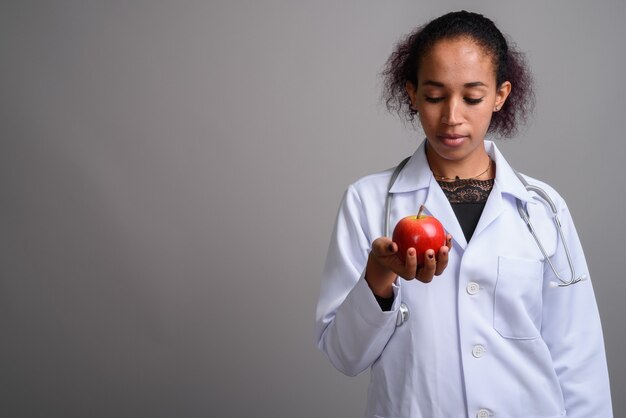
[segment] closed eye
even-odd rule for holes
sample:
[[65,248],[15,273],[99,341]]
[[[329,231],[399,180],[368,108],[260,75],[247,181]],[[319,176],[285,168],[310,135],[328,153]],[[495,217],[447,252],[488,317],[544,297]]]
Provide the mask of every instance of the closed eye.
[[425,96],[425,100],[430,103],[438,103],[444,100],[444,98],[442,97],[433,97]]
[[[476,105],[482,102],[484,98],[464,98],[465,102],[471,105]],[[437,97],[425,96],[425,101],[431,103],[438,103],[444,100],[444,97]]]

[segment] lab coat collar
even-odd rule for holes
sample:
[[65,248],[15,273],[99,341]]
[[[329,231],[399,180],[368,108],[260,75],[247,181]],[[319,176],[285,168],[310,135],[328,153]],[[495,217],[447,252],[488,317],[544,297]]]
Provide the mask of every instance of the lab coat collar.
[[[429,188],[431,184],[436,183],[426,158],[425,149],[426,140],[424,140],[417,149],[405,166],[390,189],[389,193],[400,193],[416,191],[422,189]],[[511,195],[525,202],[533,203],[532,195],[525,187],[516,175],[514,170],[508,163],[492,141],[486,140],[484,142],[485,149],[496,165],[496,174],[495,181],[501,193]]]
[[531,194],[517,176],[514,169],[509,164],[493,142],[488,140],[484,141],[486,150],[488,154],[496,164],[496,173],[495,182],[502,194],[508,194],[518,199],[527,203],[536,203]]
[[420,145],[399,174],[396,180],[388,192],[393,193],[398,193],[411,192],[429,187],[433,176],[426,158],[425,149],[426,139]]

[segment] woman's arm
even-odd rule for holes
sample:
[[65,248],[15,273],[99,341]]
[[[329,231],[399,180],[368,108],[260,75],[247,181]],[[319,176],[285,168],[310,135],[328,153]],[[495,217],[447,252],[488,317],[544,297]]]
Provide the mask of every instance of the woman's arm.
[[[610,389],[601,324],[591,280],[584,280],[572,285],[563,287],[544,286],[542,335],[550,350],[553,360],[554,368],[559,378],[564,398],[568,418],[579,418],[596,417],[609,418],[613,416],[612,411]],[[570,214],[564,202],[560,199],[559,217],[562,224],[564,236],[571,254],[577,277],[589,274],[583,251]],[[568,280],[571,274],[563,243],[559,242],[552,260],[560,275]],[[547,282],[558,281],[548,266],[545,272]]]
[[366,233],[367,225],[363,204],[356,190],[351,185],[345,194],[341,204],[332,235],[322,279],[321,289],[316,311],[316,332],[317,346],[322,350],[337,369],[348,375],[354,376],[364,371],[376,360],[395,331],[401,288],[397,279],[393,285],[394,302],[390,311],[383,312],[365,280],[365,271],[370,251],[371,242]]

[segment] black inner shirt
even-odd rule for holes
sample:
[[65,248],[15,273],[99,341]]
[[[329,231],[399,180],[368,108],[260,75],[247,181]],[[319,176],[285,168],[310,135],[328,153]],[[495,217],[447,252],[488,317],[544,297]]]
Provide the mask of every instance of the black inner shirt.
[[467,242],[469,242],[476,228],[489,195],[494,183],[493,179],[487,180],[456,180],[451,182],[437,181],[450,203],[462,229]]

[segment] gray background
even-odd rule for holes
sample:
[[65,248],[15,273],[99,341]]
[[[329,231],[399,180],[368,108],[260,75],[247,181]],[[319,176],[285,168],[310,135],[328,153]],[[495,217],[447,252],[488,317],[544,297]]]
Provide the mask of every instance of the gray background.
[[315,348],[312,327],[321,270],[337,206],[347,184],[364,174],[390,167],[414,150],[422,135],[386,113],[378,101],[380,84],[377,75],[397,39],[415,26],[445,12],[465,8],[487,14],[526,51],[536,79],[538,103],[534,120],[520,137],[501,146],[517,169],[548,181],[567,198],[588,256],[604,327],[616,417],[626,415],[626,363],[622,358],[626,310],[623,265],[624,222],[623,163],[626,147],[624,130],[626,2],[308,1],[58,1],[1,0],[0,5],[0,417],[360,417],[364,408],[367,374],[351,379],[336,372]]

